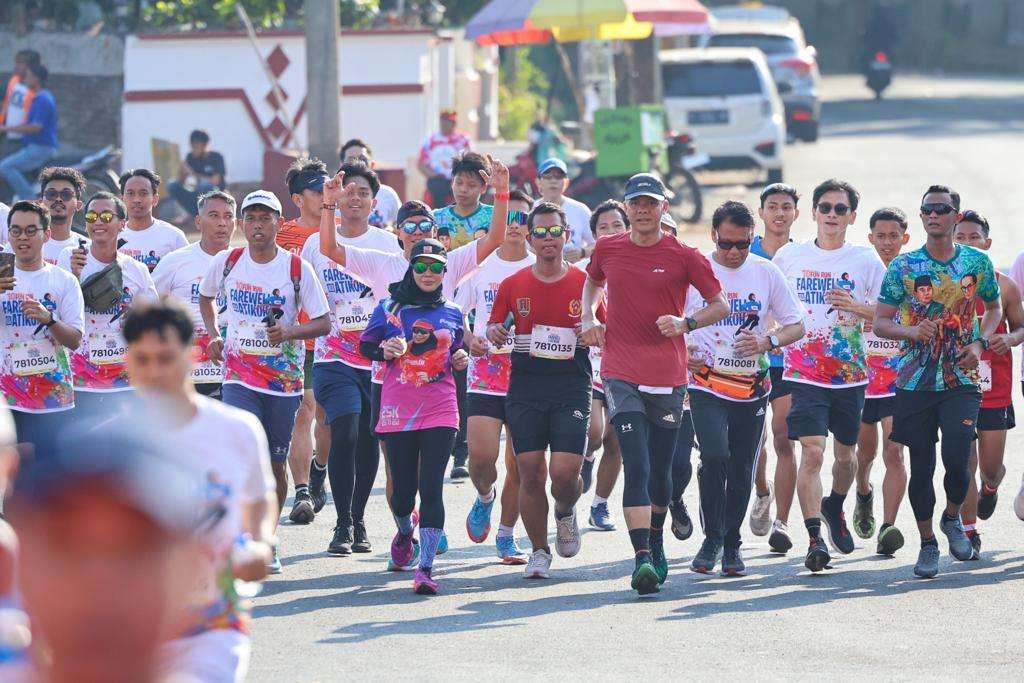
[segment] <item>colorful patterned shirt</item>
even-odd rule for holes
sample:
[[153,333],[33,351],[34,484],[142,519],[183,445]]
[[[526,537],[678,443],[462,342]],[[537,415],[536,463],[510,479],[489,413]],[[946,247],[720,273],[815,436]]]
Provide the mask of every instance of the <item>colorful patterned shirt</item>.
[[469,243],[489,231],[493,215],[493,205],[480,203],[474,212],[466,216],[462,216],[457,212],[454,204],[434,210],[433,215],[439,227],[449,229],[452,249]]

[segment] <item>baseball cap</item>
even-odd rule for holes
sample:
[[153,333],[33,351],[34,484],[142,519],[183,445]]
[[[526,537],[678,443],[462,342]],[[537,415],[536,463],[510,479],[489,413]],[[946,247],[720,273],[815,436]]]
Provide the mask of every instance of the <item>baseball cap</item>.
[[444,246],[437,240],[428,238],[418,241],[412,248],[410,256],[410,262],[414,261],[418,258],[425,258],[437,261],[441,263],[447,263],[447,252]]
[[552,169],[558,169],[564,174],[568,175],[567,165],[561,159],[555,158],[548,158],[542,162],[538,169],[538,176],[540,176]]
[[431,220],[435,220],[429,206],[423,202],[418,200],[409,200],[402,205],[397,212],[395,225],[401,226],[408,219],[414,217],[421,217]]
[[678,227],[676,222],[673,218],[669,212],[663,213],[660,221],[662,225],[669,229],[670,232],[674,235],[678,234]]
[[273,210],[280,214],[282,213],[282,205],[274,193],[266,190],[261,189],[251,192],[246,195],[241,204],[239,211],[240,213],[251,206],[263,206]]
[[329,179],[328,175],[320,171],[314,169],[310,169],[296,173],[288,184],[288,191],[293,194],[299,194],[305,190],[321,191],[325,182]]
[[649,173],[641,173],[632,176],[627,182],[624,195],[625,201],[641,196],[647,196],[662,201],[666,199],[666,189],[661,179],[654,175]]

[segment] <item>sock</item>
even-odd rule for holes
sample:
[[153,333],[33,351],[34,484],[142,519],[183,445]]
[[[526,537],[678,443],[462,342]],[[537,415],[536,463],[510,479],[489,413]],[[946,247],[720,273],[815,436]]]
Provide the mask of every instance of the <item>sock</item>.
[[514,537],[514,527],[501,524],[500,523],[498,529],[496,537],[500,538],[507,537]]
[[663,528],[666,520],[667,513],[663,512],[660,513],[652,511],[650,528],[652,532],[656,530],[660,532]]
[[299,484],[295,486],[295,495],[297,496],[300,494],[308,494],[309,488],[307,484]]
[[596,507],[602,504],[606,504],[608,499],[599,496],[595,494],[591,503],[591,507]]
[[496,490],[493,486],[487,495],[478,495],[479,501],[484,504],[489,504],[493,502],[496,496]]
[[434,528],[420,528],[420,548],[421,550],[419,564],[420,568],[427,569],[432,568],[432,565],[443,530]]
[[650,550],[650,528],[641,528],[639,529],[632,529],[628,532],[634,551],[637,553],[645,552],[649,554]]
[[931,537],[926,539],[924,538],[921,539],[921,543],[922,547],[933,546],[937,547],[937,540],[934,535]]
[[943,510],[942,516],[942,520],[945,521],[954,521],[958,519],[960,515],[949,515],[944,511]]
[[595,452],[590,454],[590,455],[585,456],[585,461],[593,463],[596,459],[596,450]]
[[969,523],[971,524],[964,523],[963,526],[965,532],[969,535],[976,532],[976,523]]
[[804,521],[809,536],[812,540],[815,539],[820,538],[821,522],[820,518],[809,518]]
[[839,494],[833,489],[826,499],[824,503],[828,505],[834,509],[841,510],[845,501],[846,494]]
[[862,494],[858,492],[856,493],[857,501],[860,503],[867,503],[872,496],[873,492],[870,491],[866,494]]
[[403,534],[407,535],[413,533],[414,525],[412,519],[412,514],[408,515],[402,516],[395,515],[394,517],[399,531]]
[[318,471],[323,472],[327,470],[327,466],[326,464],[322,466],[317,462],[315,458],[314,457],[313,463],[312,463],[314,468]]
[[556,503],[554,511],[554,515],[557,521],[571,516],[574,512],[574,508],[570,508],[569,510],[563,512],[558,509],[559,507],[557,503]]

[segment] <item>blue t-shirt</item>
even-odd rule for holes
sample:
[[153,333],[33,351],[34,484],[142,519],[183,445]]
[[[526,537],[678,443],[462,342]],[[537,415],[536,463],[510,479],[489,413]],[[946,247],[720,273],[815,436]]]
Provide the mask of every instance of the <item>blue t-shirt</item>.
[[493,214],[493,205],[481,203],[473,213],[467,216],[461,216],[456,212],[454,204],[434,210],[433,215],[439,227],[446,228],[450,231],[452,249],[462,246],[481,236],[489,230]]
[[[758,235],[753,238],[749,253],[771,260],[772,256],[765,251],[762,244],[763,240],[762,236]],[[780,368],[784,367],[784,355],[781,350],[777,352],[769,353],[768,356],[770,362],[770,366],[774,368]],[[790,238],[789,242],[794,241]]]
[[24,143],[54,147],[58,147],[57,122],[57,112],[55,100],[51,92],[47,90],[42,90],[35,94],[32,100],[28,114],[27,123],[32,124],[39,124],[43,127],[38,133],[25,134],[22,139]]

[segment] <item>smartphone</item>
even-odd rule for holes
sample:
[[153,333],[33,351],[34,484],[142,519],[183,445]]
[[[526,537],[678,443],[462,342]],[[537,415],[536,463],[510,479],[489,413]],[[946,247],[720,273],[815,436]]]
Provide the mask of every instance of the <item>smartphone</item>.
[[10,252],[0,252],[0,277],[9,277],[13,276],[16,259],[15,255]]
[[506,330],[510,330],[514,324],[515,318],[514,313],[510,312],[506,317],[503,324]]

